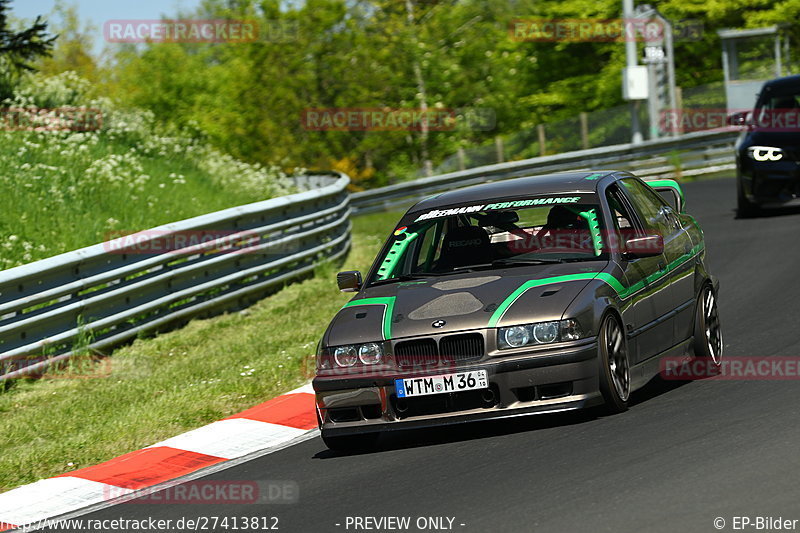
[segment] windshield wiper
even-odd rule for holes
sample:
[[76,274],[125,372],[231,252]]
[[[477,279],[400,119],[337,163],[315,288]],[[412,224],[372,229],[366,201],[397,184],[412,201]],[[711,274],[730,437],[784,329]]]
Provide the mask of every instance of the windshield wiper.
[[493,268],[500,266],[518,266],[529,265],[556,264],[564,261],[561,259],[538,259],[516,260],[509,258],[505,259],[501,259],[488,263],[470,265],[466,265],[454,268],[450,273],[456,273],[471,272],[484,269]]
[[423,272],[421,273],[405,274],[395,277],[382,280],[373,281],[370,285],[372,286],[392,283],[399,282],[417,280],[424,279],[432,277],[439,277],[448,273],[443,273]]
[[556,264],[565,262],[565,259],[548,258],[530,259],[521,259],[507,258],[505,259],[498,259],[493,262],[493,266],[505,266],[528,265],[551,264]]
[[519,259],[517,260],[510,258],[495,260],[490,263],[486,263],[460,266],[455,268],[449,272],[451,274],[469,272],[501,266],[517,266],[530,265],[553,264],[557,264],[565,261],[562,259]]

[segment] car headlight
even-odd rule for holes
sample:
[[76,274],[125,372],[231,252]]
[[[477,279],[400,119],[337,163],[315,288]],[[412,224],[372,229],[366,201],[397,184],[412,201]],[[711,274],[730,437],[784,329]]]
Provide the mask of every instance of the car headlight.
[[317,358],[317,367],[321,370],[326,370],[335,367],[347,368],[356,366],[359,361],[364,365],[374,365],[380,363],[384,357],[383,348],[380,343],[364,343],[366,344],[348,345],[328,348],[320,351]]
[[318,370],[326,370],[331,368],[331,360],[326,351],[322,349],[322,341],[320,340],[317,345],[316,352],[316,361]]
[[549,344],[562,341],[578,340],[585,335],[576,319],[567,319],[567,320],[544,322],[502,328],[498,328],[498,348],[503,349],[518,348],[523,346]]
[[499,336],[502,344],[504,344],[508,347],[520,347],[529,343],[531,336],[528,327],[524,326],[514,326],[516,327],[505,328],[501,328],[499,332]]
[[536,342],[542,344],[546,344],[554,342],[558,338],[559,328],[558,323],[554,322],[545,322],[541,323],[537,323],[532,327],[533,337]]
[[568,341],[577,340],[583,338],[584,336],[583,332],[577,320],[573,319],[569,319],[560,321],[560,337],[562,341]]
[[341,346],[334,349],[334,360],[339,367],[350,367],[354,366],[358,359],[357,353],[355,347],[351,346]]
[[777,147],[761,146],[749,146],[747,150],[748,157],[756,161],[777,161],[783,159],[783,150]]
[[382,351],[379,345],[375,343],[362,344],[358,349],[359,357],[360,361],[367,365],[373,365],[379,363],[382,358]]

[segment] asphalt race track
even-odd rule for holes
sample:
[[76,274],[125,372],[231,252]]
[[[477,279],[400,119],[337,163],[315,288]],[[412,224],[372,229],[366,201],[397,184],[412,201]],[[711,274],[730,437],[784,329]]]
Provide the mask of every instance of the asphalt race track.
[[[800,385],[796,381],[736,381],[696,381],[681,385],[655,381],[633,396],[633,407],[623,415],[601,418],[591,414],[550,415],[431,431],[403,433],[384,438],[377,452],[342,456],[327,451],[319,437],[209,476],[213,480],[291,480],[299,485],[299,503],[263,506],[252,505],[122,504],[82,516],[91,519],[277,516],[280,532],[365,531],[346,526],[348,517],[410,516],[413,532],[419,517],[454,517],[453,530],[468,532],[501,531],[571,532],[716,531],[714,519],[724,518],[726,530],[733,530],[733,516],[800,518]],[[685,185],[687,208],[704,227],[711,270],[721,279],[720,301],[726,356],[800,356],[800,210],[786,211],[755,219],[735,220],[735,191],[733,179],[720,179]]]

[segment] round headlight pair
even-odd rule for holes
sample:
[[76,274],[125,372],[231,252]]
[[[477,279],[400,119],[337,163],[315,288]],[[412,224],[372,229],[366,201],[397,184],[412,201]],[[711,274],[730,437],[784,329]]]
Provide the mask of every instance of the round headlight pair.
[[[561,322],[557,321],[546,322],[502,328],[499,331],[500,348],[516,348],[533,344],[550,344],[559,340],[561,328]],[[570,338],[560,340],[573,340],[572,336]]]
[[382,351],[379,345],[375,343],[369,343],[358,346],[343,346],[337,347],[334,351],[334,359],[337,365],[341,367],[351,367],[355,365],[358,360],[367,365],[377,364],[382,358]]

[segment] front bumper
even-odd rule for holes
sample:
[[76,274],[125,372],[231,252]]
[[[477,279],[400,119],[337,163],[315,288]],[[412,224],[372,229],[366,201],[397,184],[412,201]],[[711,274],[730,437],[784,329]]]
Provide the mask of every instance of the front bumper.
[[749,201],[757,204],[762,207],[786,207],[800,205],[800,162],[789,160],[774,162],[755,162],[747,158],[740,158],[739,177],[744,195]]
[[[323,432],[329,436],[434,426],[583,408],[600,402],[596,337],[579,341],[569,347],[493,358],[448,369],[446,373],[483,369],[488,373],[489,389],[448,393],[408,398],[396,398],[394,379],[410,376],[401,372],[380,376],[318,376],[313,381],[319,418]],[[441,368],[431,372],[413,372],[414,377],[442,374]]]

